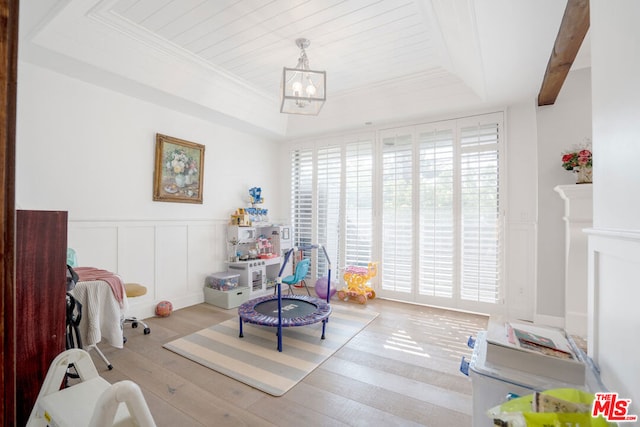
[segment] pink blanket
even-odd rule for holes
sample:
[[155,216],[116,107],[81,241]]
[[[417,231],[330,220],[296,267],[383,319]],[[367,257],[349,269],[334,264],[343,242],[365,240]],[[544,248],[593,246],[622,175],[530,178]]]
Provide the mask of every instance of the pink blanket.
[[101,280],[109,284],[113,292],[114,296],[121,306],[123,305],[124,294],[125,290],[123,281],[120,277],[110,271],[98,269],[93,267],[75,267],[74,269],[79,277],[79,281],[88,281]]

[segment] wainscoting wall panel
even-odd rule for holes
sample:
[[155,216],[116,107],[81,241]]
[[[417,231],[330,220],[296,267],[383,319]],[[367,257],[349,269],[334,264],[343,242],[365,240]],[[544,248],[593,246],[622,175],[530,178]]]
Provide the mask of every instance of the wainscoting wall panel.
[[138,305],[143,302],[148,305],[152,304],[155,298],[155,289],[147,284],[155,282],[155,225],[136,225],[132,224],[125,227],[118,227],[118,258],[117,271],[126,282],[143,284],[149,289],[145,296],[137,298],[135,301]]
[[188,240],[187,253],[190,254],[188,261],[188,271],[190,277],[202,277],[202,281],[187,281],[188,289],[189,293],[202,293],[202,289],[204,281],[204,277],[212,273],[226,270],[226,266],[223,262],[225,258],[223,251],[225,246],[226,233],[220,234],[220,225],[216,224],[210,224],[204,225],[194,224],[189,226],[188,233]]
[[190,258],[187,253],[188,243],[188,225],[177,225],[156,226],[156,259],[155,268],[156,274],[155,287],[156,297],[172,301],[176,300],[176,298],[186,294],[188,290],[188,261]]
[[100,223],[96,222],[93,226],[87,223],[81,223],[79,227],[75,227],[73,222],[69,220],[68,227],[68,247],[72,248],[77,252],[78,266],[91,266],[101,268],[112,271],[117,271],[118,267],[118,226],[114,224]]
[[125,282],[141,283],[148,288],[147,296],[129,299],[129,313],[142,318],[154,316],[155,305],[160,301],[167,300],[177,309],[204,302],[203,287],[206,276],[212,273],[226,270],[226,220],[151,220],[147,221],[133,220],[103,221],[69,220],[68,245],[77,251],[79,265],[105,269],[119,274]]
[[535,309],[535,280],[536,258],[536,223],[532,221],[509,221],[507,225],[506,237],[507,235],[506,249],[508,255],[504,258],[510,260],[506,263],[505,272],[506,276],[505,285],[507,318],[533,321]]
[[629,398],[633,400],[633,408],[630,414],[639,414],[640,407],[640,365],[637,361],[639,351],[637,333],[640,328],[640,317],[638,313],[638,301],[640,301],[640,233],[632,231],[592,229],[587,231],[589,244],[589,274],[588,317],[589,321],[588,334],[588,353],[601,368],[601,376],[608,389],[619,393],[622,398]]

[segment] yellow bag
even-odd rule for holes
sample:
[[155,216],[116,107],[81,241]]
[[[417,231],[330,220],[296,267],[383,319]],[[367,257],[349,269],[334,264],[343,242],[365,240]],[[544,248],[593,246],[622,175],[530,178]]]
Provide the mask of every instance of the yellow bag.
[[487,415],[494,420],[494,425],[502,427],[570,427],[574,426],[587,427],[606,427],[616,425],[606,421],[602,416],[592,417],[591,411],[595,395],[576,389],[564,388],[550,390],[521,397],[508,401],[487,411]]

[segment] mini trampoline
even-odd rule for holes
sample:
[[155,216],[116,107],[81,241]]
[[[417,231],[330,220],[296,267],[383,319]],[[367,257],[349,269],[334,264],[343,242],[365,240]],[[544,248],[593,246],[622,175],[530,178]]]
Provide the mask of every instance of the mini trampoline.
[[282,352],[282,328],[303,326],[323,322],[321,339],[325,339],[325,327],[332,310],[329,303],[330,293],[329,294],[331,271],[330,262],[324,246],[310,245],[299,249],[322,249],[327,260],[329,267],[327,286],[327,296],[326,300],[306,295],[282,295],[281,287],[282,281],[282,274],[291,255],[297,248],[289,249],[280,270],[276,285],[276,295],[269,295],[250,300],[244,303],[238,308],[239,322],[239,337],[243,338],[243,322],[250,323],[262,326],[277,327],[277,345],[278,351]]

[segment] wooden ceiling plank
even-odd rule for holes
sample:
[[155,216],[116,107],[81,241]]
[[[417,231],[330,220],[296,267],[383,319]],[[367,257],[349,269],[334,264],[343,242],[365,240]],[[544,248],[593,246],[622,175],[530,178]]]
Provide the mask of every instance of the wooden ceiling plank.
[[140,0],[127,9],[125,13],[124,13],[132,22],[139,23],[163,8],[173,0]]
[[191,30],[199,25],[204,21],[211,19],[230,7],[237,3],[237,0],[226,0],[224,1],[206,1],[189,10],[185,13],[179,16],[170,18],[168,22],[153,31],[176,44],[175,38],[186,32]]
[[[205,0],[174,0],[162,8],[159,8],[138,23],[150,31],[154,32],[168,25],[179,17],[185,15],[202,4]],[[220,7],[226,7],[227,3],[219,0],[216,4]]]
[[543,81],[538,97],[538,106],[550,105],[554,104],[579,50],[589,28],[589,0],[568,0],[566,8],[554,46],[545,73]]

